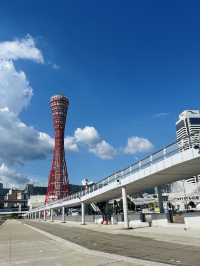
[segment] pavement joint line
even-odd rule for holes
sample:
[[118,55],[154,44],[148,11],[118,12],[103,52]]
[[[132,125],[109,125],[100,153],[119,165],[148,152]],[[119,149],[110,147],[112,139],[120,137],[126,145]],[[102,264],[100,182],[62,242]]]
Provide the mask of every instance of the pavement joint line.
[[115,260],[117,261],[108,262],[101,264],[97,265],[100,266],[104,266],[116,263],[121,262],[123,261],[121,260]]
[[172,266],[172,264],[168,264],[164,263],[149,261],[141,259],[136,258],[132,258],[115,254],[108,253],[100,251],[92,250],[93,249],[88,249],[82,246],[69,241],[60,237],[59,237],[30,225],[29,225],[22,222],[21,223],[33,230],[46,236],[51,239],[55,241],[63,244],[68,248],[70,248],[83,253],[84,254],[89,255],[102,257],[115,260],[115,262],[121,261],[129,263],[137,264],[139,266]]

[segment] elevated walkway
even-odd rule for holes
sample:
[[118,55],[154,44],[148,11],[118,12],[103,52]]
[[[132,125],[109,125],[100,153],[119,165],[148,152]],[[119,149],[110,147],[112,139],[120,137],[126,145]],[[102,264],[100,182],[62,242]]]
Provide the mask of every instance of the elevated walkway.
[[191,144],[191,147],[187,149],[180,148],[181,143],[174,143],[130,166],[127,168],[117,172],[95,184],[86,191],[82,191],[68,196],[67,198],[45,205],[33,210],[33,212],[43,210],[47,210],[53,208],[60,208],[64,206],[67,207],[79,206],[81,202],[88,203],[110,200],[111,199],[121,197],[121,188],[126,187],[126,193],[129,194],[143,190],[147,188],[158,186],[182,179],[199,174],[200,172],[200,154],[199,149],[195,143]]

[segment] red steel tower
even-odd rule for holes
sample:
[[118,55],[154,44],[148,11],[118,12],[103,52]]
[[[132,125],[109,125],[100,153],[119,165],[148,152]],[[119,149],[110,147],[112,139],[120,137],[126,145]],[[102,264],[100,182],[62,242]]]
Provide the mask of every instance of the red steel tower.
[[50,101],[50,105],[52,112],[54,129],[55,131],[55,144],[53,152],[53,158],[52,162],[51,169],[48,180],[48,187],[45,201],[46,203],[50,201],[57,200],[67,196],[69,192],[69,183],[66,163],[65,159],[64,142],[64,134],[67,112],[69,104],[69,99],[64,96],[60,95],[56,95],[51,97]]

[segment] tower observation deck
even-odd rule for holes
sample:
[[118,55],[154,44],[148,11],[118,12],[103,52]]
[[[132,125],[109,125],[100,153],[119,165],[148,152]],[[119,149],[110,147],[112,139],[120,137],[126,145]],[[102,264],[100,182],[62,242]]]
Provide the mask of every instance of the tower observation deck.
[[51,168],[48,180],[48,187],[45,202],[57,200],[63,198],[67,196],[69,192],[69,184],[67,168],[65,159],[64,142],[64,135],[66,120],[67,112],[69,104],[69,99],[64,96],[60,95],[56,95],[51,97],[50,101],[50,105],[52,113],[53,119],[53,124],[55,132],[55,143],[53,151],[53,156]]

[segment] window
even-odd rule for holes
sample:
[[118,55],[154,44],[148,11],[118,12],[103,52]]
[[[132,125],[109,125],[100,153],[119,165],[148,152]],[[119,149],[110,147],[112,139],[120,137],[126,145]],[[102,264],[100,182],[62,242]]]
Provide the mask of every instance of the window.
[[189,120],[191,125],[200,125],[200,118],[190,118]]
[[185,126],[184,121],[180,121],[176,126],[176,131],[177,131]]

